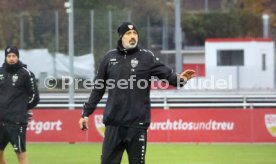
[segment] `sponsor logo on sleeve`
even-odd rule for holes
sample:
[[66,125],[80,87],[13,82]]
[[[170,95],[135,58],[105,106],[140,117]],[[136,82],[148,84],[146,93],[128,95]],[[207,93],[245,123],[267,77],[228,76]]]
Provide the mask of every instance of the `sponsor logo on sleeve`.
[[0,80],[4,80],[4,75],[2,74],[0,74]]

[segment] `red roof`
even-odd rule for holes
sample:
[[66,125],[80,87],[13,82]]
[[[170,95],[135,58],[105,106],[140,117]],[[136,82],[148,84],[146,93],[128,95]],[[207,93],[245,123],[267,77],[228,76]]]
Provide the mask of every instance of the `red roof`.
[[273,41],[272,38],[208,38],[204,41],[207,42],[254,42],[252,41],[257,42],[271,42]]

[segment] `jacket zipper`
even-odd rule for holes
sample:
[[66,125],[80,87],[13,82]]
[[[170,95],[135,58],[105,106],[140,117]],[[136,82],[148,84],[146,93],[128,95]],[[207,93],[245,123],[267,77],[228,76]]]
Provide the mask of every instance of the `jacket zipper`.
[[124,59],[126,59],[126,56],[127,52],[128,51],[124,50]]

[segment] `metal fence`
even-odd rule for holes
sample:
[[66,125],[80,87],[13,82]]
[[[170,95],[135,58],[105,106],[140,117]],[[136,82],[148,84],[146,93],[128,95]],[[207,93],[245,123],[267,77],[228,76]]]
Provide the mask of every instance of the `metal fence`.
[[[173,69],[175,64],[175,59],[174,55],[165,55],[160,53],[160,50],[174,49],[174,20],[168,19],[166,11],[165,10],[161,16],[160,20],[153,19],[150,15],[142,19],[135,16],[135,13],[125,10],[116,11],[110,10],[108,11],[104,10],[95,9],[91,10],[74,10],[74,55],[77,56],[93,52],[95,59],[95,67],[97,68],[101,59],[108,50],[116,47],[117,39],[118,39],[117,28],[122,21],[134,21],[138,27],[139,33],[139,42],[142,47],[152,50],[160,59],[162,61]],[[0,26],[5,32],[0,36],[8,36],[9,40],[0,40],[0,46],[3,48],[9,43],[17,45],[22,49],[26,49],[47,48],[53,55],[57,52],[68,53],[68,16],[64,8],[63,10],[45,10],[30,14],[29,12],[19,13],[10,13],[4,14],[0,13],[0,16],[9,18],[8,20],[14,20],[10,22],[3,22]],[[241,80],[240,76],[245,77],[240,71],[236,71],[234,77],[238,77],[235,81],[237,84],[237,88],[241,87],[238,82]],[[276,83],[276,68],[274,68],[274,83]],[[183,46],[184,48],[185,39],[183,39]],[[10,25],[14,28],[9,28]]]
[[[166,27],[162,27],[165,20],[153,20],[150,15],[142,20],[137,18],[129,11],[118,11],[94,9],[92,10],[74,10],[74,45],[75,51],[74,55],[76,56],[93,52],[97,63],[108,50],[116,47],[118,37],[117,28],[123,21],[133,21],[138,26],[139,34],[139,41],[141,46],[148,49],[152,49],[154,51],[158,50],[157,52],[162,48],[174,48],[173,40],[174,36],[174,26],[168,26],[174,23],[174,20],[166,20]],[[51,52],[61,52],[65,54],[68,53],[68,16],[65,10],[45,10],[35,13],[23,12],[25,13],[5,13],[5,15],[0,13],[0,17],[7,17],[10,19],[2,19],[2,24],[0,27],[6,33],[2,35],[7,35],[4,40],[0,40],[0,47],[4,48],[8,44],[18,45],[22,49],[27,49],[46,48]],[[13,28],[7,28],[9,23]],[[8,22],[8,20],[13,20],[12,22]],[[166,37],[162,34],[166,33]],[[162,41],[164,42],[162,46]]]
[[[165,109],[176,108],[217,108],[221,107],[226,108],[237,108],[250,109],[262,107],[263,108],[276,108],[276,96],[270,93],[260,94],[244,93],[240,94],[234,93],[236,94],[211,94],[212,92],[208,94],[197,95],[188,93],[181,95],[173,93],[168,92],[157,95],[155,94],[151,95],[151,106]],[[46,108],[67,108],[69,107],[82,108],[83,102],[87,101],[89,94],[81,94],[75,95],[75,104],[68,104],[68,98],[69,98],[68,94],[42,94],[40,103],[37,107],[41,109]],[[107,100],[107,94],[102,99],[98,105],[99,108],[105,107]]]

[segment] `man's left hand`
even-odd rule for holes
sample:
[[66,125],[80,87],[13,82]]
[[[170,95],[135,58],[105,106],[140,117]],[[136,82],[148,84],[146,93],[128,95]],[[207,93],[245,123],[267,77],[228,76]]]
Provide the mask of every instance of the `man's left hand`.
[[190,80],[191,78],[195,77],[195,71],[190,69],[188,69],[186,70],[179,75],[179,77],[185,80],[186,81]]

